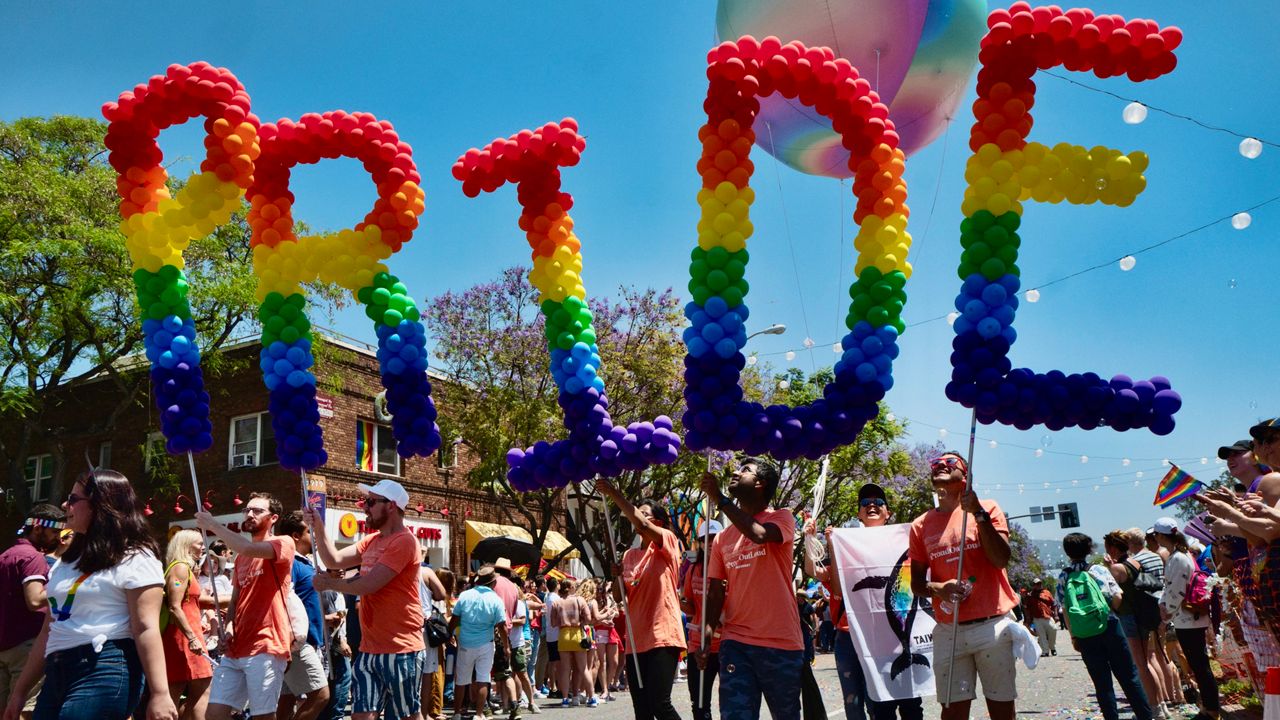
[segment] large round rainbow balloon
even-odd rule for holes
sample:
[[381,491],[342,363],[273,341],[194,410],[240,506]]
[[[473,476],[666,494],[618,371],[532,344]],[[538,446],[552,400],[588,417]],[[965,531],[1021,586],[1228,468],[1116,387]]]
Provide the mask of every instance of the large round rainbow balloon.
[[[945,129],[963,95],[977,60],[980,39],[985,31],[986,0],[859,0],[838,4],[820,0],[719,0],[716,17],[718,38],[732,40],[744,35],[779,37],[783,42],[798,40],[810,46],[829,47],[860,70],[887,106],[901,139],[900,149],[908,156],[936,139]],[[849,153],[826,117],[793,98],[776,94],[763,100],[755,124],[758,145],[786,164],[805,173],[842,178],[853,176],[848,166]]]

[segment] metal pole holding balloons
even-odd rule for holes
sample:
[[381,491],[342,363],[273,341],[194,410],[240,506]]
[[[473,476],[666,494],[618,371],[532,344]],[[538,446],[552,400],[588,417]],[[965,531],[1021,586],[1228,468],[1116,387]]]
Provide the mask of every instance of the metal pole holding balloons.
[[[621,597],[621,603],[627,628],[627,637],[637,682],[637,689],[643,690],[643,680],[640,669],[632,625],[632,619],[628,605],[625,579],[620,578],[623,582]],[[611,522],[607,495],[600,493],[604,499],[604,519],[609,547],[608,552],[610,565],[614,564],[614,557],[617,547]]]
[[[943,704],[950,705],[951,701],[954,672],[954,664],[956,640],[958,629],[959,606],[963,599],[954,602],[952,609],[952,631],[950,655],[948,670],[946,699]],[[974,489],[972,464],[975,444],[977,419],[975,407],[972,415],[967,459],[966,464],[966,492]],[[957,564],[956,578],[957,584],[964,583],[964,561],[965,547],[967,543],[967,512],[961,511],[960,546]]]
[[[215,616],[219,640],[219,648],[224,655],[227,651],[225,632],[221,614],[222,612],[220,600],[217,588],[217,566],[211,563],[211,567],[214,571],[210,578],[210,584],[214,602]],[[188,450],[187,455],[189,468],[193,485],[193,497],[197,511],[203,511],[204,507],[199,487],[193,453]],[[206,556],[210,555],[208,534],[197,528],[203,542],[206,546]]]

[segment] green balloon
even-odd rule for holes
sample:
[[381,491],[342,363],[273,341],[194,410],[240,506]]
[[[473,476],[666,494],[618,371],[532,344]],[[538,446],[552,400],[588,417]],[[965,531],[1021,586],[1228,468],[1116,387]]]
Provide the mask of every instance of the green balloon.
[[742,263],[736,260],[730,260],[724,267],[724,271],[732,281],[736,281],[742,279],[745,275],[746,266]]
[[1012,211],[1007,213],[1002,214],[996,221],[1009,232],[1015,232],[1020,227],[1021,217],[1018,213]]
[[690,287],[691,294],[695,303],[701,306],[705,306],[706,302],[712,295],[711,290],[704,285],[695,285],[691,280]]
[[997,258],[990,258],[981,264],[981,273],[989,280],[993,281],[998,279],[1006,273],[1006,264]]
[[986,230],[983,236],[984,241],[992,247],[998,249],[1008,242],[1009,236],[1009,232],[1002,226],[997,224]]
[[357,293],[357,298],[359,302],[366,305],[370,303],[372,299],[373,287],[362,287]]
[[550,319],[556,326],[563,327],[569,324],[570,320],[570,313],[563,307],[561,307],[554,311]]
[[169,265],[162,265],[159,271],[159,276],[167,283],[165,284],[171,283],[180,276],[181,272],[176,266]]
[[993,256],[992,247],[984,242],[976,242],[966,251],[968,254],[968,261],[980,265]]
[[972,218],[975,229],[979,232],[983,232],[997,221],[995,217],[989,210],[980,210],[973,214]]
[[398,327],[403,318],[402,312],[392,309],[387,309],[383,314],[382,319],[383,323],[391,327]]
[[404,313],[405,318],[414,322],[418,322],[421,317],[421,312],[416,306],[410,305]]
[[701,260],[705,260],[706,252],[700,247],[694,247],[690,254],[690,258],[692,261]]
[[868,294],[859,294],[853,298],[851,305],[851,311],[860,316],[865,316],[870,309],[875,303],[873,298]]
[[743,298],[749,293],[750,286],[747,280],[744,278],[736,281],[733,285],[737,287]]
[[866,314],[867,320],[874,326],[879,327],[884,325],[890,321],[890,315],[883,306],[874,306]]
[[891,318],[900,316],[904,308],[904,304],[901,300],[893,299],[888,301],[882,306]]
[[710,263],[703,260],[695,260],[690,265],[690,274],[691,278],[698,279],[700,280],[706,277],[711,268]]
[[394,281],[393,276],[383,270],[374,275],[374,281],[376,286],[382,288],[389,287]]
[[279,316],[287,322],[291,322],[299,316],[300,310],[291,304],[287,304],[279,309]]
[[906,323],[900,318],[898,318],[893,320],[890,324],[898,331],[899,335],[903,334],[906,329]]
[[567,311],[571,314],[575,313],[576,311],[585,306],[581,299],[573,295],[569,295],[565,299],[563,304]]
[[858,278],[859,282],[868,287],[877,282],[882,278],[882,274],[875,266],[868,266],[860,273]]
[[1007,265],[1012,265],[1016,263],[1018,255],[1018,251],[1017,248],[1009,245],[1005,245],[996,252],[995,257],[999,259]]
[[595,331],[589,327],[581,332],[578,337],[579,341],[583,342],[589,345],[594,345],[597,341],[597,337]]
[[576,340],[573,334],[567,332],[563,332],[557,337],[556,344],[559,349],[566,350],[571,350]]
[[560,307],[560,304],[550,299],[546,299],[541,302],[540,308],[544,316],[549,317]]
[[[726,288],[719,294],[730,308],[736,307],[742,303],[744,299],[744,294],[739,286],[735,285]],[[703,301],[700,305],[706,305]]]
[[962,260],[958,268],[957,273],[961,280],[965,280],[969,277],[978,272],[976,268],[972,263]]
[[404,294],[393,294],[388,301],[388,307],[398,311],[403,314],[407,307],[408,307],[407,298]]
[[706,259],[707,264],[714,268],[723,268],[730,259],[730,253],[723,247],[717,246],[708,251]]
[[706,285],[713,291],[718,292],[723,290],[730,285],[730,280],[726,273],[722,270],[717,269],[709,272],[706,277]]
[[291,323],[291,326],[297,330],[301,334],[305,334],[310,332],[312,326],[308,318],[305,315],[301,316]]
[[288,344],[294,344],[299,338],[299,332],[295,327],[289,326],[282,329],[279,334],[280,340]]
[[902,271],[896,270],[885,275],[885,281],[889,283],[894,289],[896,291],[901,291],[905,286],[907,279],[905,275]]
[[389,303],[391,295],[390,291],[384,287],[378,287],[373,291],[372,296],[373,303],[380,306],[385,306]]
[[869,294],[871,298],[877,302],[882,302],[887,300],[892,296],[893,288],[887,282],[881,281],[873,285],[870,289]]
[[266,330],[278,336],[287,325],[284,319],[278,315],[274,315],[269,318],[265,324]]

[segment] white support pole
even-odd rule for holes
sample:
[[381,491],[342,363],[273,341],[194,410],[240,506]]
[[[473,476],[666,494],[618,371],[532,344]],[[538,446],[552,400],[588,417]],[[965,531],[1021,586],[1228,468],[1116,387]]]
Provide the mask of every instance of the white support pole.
[[[222,610],[217,587],[217,579],[218,573],[216,563],[212,562],[209,551],[209,538],[207,533],[197,527],[203,542],[206,546],[206,561],[210,562],[210,567],[214,571],[210,578],[211,591],[214,599],[215,617],[219,640],[219,649],[224,655],[227,651],[225,630],[222,620]],[[199,486],[193,453],[188,451],[187,456],[193,487],[194,501],[196,505],[197,511],[204,511],[204,507]]]
[[[637,690],[643,690],[643,681],[640,670],[632,625],[632,619],[628,605],[625,581],[622,588],[621,602],[626,621],[628,638],[631,658],[635,669],[635,675],[637,682]],[[616,545],[608,508],[608,499],[605,495],[604,518],[609,546],[608,551],[608,559],[611,566],[614,562],[614,554],[616,550]]]
[[[329,632],[324,620],[323,601],[321,600],[321,631],[322,649],[321,660],[327,676],[330,663],[329,650]],[[321,572],[314,530],[311,524],[304,522],[307,528],[312,547],[311,557],[314,571]],[[304,512],[308,510],[308,493],[306,473],[304,469],[299,469],[302,506]],[[319,521],[324,522],[325,518],[321,517]]]
[[[954,663],[956,639],[958,631],[958,621],[960,601],[956,601],[952,609],[952,631],[950,661],[948,665],[947,691],[945,705],[951,705],[952,688],[954,675]],[[975,445],[977,420],[975,407],[972,414],[969,440],[968,455],[966,465],[966,492],[974,489],[974,483],[972,465]],[[967,542],[967,521],[968,513],[962,511],[962,520],[960,532],[960,546],[957,564],[956,583],[962,583],[966,580],[963,574],[964,566],[964,553]]]

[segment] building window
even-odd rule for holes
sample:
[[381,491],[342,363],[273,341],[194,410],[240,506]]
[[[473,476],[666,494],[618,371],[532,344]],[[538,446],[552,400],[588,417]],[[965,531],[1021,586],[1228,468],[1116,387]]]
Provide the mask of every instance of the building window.
[[458,467],[459,450],[462,443],[462,438],[457,438],[447,447],[442,446],[437,452],[438,462],[438,466],[442,469],[449,469]]
[[25,475],[29,497],[34,502],[48,501],[51,489],[54,465],[51,453],[37,456],[28,457],[25,470]]
[[166,461],[165,455],[166,451],[166,440],[162,432],[158,431],[153,431],[148,433],[143,449],[144,469],[147,472],[151,472],[155,468],[161,467]]
[[400,475],[400,458],[396,450],[396,443],[390,427],[366,421],[357,421],[356,438],[356,465],[360,470],[398,476]]
[[112,460],[112,443],[109,441],[100,442],[98,457],[97,469],[110,469]]
[[274,432],[268,413],[259,413],[233,418],[230,423],[229,462],[229,469],[261,466],[278,462]]

